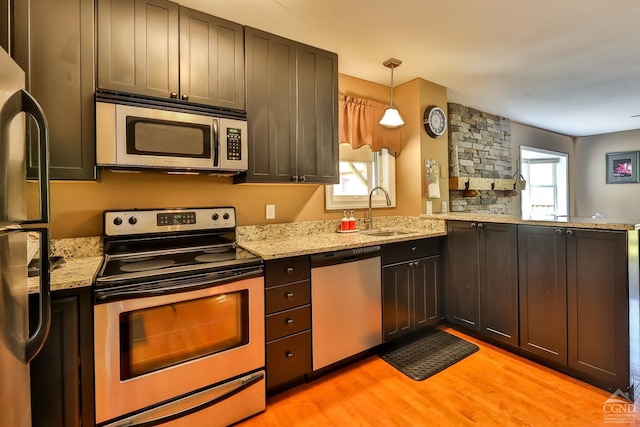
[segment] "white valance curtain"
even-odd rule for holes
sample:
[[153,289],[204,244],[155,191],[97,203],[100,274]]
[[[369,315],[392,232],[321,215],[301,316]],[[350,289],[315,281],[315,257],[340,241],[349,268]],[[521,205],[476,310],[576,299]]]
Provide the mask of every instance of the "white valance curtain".
[[380,125],[379,122],[388,106],[379,102],[365,99],[339,95],[339,139],[341,143],[349,143],[353,149],[357,149],[365,145],[371,146],[371,151],[379,151],[383,148],[387,148],[392,154],[398,154],[401,149],[401,133],[399,129],[388,129]]

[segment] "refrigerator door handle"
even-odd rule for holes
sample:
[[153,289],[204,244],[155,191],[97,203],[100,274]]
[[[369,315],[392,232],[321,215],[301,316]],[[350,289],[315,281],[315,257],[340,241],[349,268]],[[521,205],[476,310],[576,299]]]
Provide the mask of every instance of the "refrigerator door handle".
[[39,297],[39,318],[37,328],[33,335],[28,338],[26,345],[26,353],[25,360],[27,364],[37,355],[43,346],[49,332],[51,320],[50,272],[49,233],[49,228],[30,228],[23,231],[26,232],[37,232],[41,235],[39,240],[40,244]]
[[21,89],[12,95],[6,104],[15,103],[20,106],[15,113],[25,112],[33,118],[38,126],[39,134],[38,165],[39,163],[39,186],[40,208],[40,219],[24,221],[23,224],[44,223],[48,223],[50,214],[49,203],[49,141],[47,120],[41,107],[35,99],[27,92]]

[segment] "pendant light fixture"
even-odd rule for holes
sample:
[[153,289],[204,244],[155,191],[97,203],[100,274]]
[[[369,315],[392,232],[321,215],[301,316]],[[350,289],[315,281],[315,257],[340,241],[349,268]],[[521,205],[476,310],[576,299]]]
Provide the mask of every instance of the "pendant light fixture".
[[385,127],[391,128],[395,128],[405,124],[398,111],[393,104],[393,69],[401,65],[402,61],[394,58],[391,58],[382,63],[384,66],[391,69],[391,83],[390,90],[391,96],[390,103],[390,107],[386,109],[382,118],[379,123],[381,125]]

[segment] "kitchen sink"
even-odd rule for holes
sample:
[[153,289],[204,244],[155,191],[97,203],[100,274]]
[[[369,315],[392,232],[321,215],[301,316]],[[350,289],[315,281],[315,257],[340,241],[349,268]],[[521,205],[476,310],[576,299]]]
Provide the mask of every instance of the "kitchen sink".
[[409,233],[397,230],[367,230],[369,231],[364,231],[362,234],[373,236],[383,237],[388,236],[393,236],[400,235],[409,234]]

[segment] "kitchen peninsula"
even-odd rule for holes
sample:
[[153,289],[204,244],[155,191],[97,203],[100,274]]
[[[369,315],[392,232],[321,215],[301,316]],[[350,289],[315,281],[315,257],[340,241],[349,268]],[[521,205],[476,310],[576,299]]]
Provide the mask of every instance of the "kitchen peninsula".
[[[438,319],[478,338],[612,392],[618,390],[634,397],[639,348],[638,233],[633,223],[588,218],[526,219],[517,216],[449,213],[414,217],[376,217],[379,230],[395,230],[403,233],[384,237],[368,235],[364,232],[337,233],[337,221],[311,221],[238,227],[238,245],[262,257],[266,263],[286,264],[290,260],[297,262],[295,275],[265,290],[267,295],[277,289],[295,287],[297,310],[313,302],[297,301],[298,289],[311,286],[308,260],[305,272],[299,268],[301,261],[319,253],[379,245],[394,253],[407,246],[409,250],[420,242],[434,242],[440,253],[434,258],[438,280],[434,288],[439,296]],[[54,296],[62,304],[75,295],[74,303],[89,304],[89,286],[101,262],[95,248],[100,247],[99,238],[61,239],[53,242],[53,254],[64,255],[67,262],[52,272]],[[73,326],[86,340],[88,332],[81,322]],[[84,361],[93,352],[86,346],[79,351]],[[412,261],[397,260],[392,269],[403,268]],[[293,382],[280,384],[286,389],[302,379],[294,375]],[[89,384],[83,384],[82,394],[91,393]],[[76,252],[84,247],[86,253]]]

